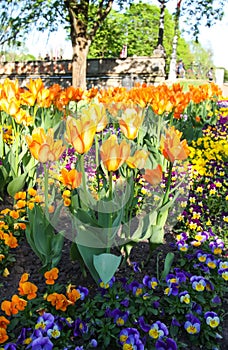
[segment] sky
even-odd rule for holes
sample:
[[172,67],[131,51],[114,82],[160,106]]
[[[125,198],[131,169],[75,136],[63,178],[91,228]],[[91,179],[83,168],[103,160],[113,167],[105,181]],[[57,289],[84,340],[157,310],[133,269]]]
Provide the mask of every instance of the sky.
[[[206,49],[211,49],[213,53],[213,61],[216,67],[225,67],[228,71],[228,47],[226,38],[228,34],[228,5],[225,9],[225,14],[223,20],[210,28],[206,27],[201,27],[200,31],[199,40],[200,44]],[[58,33],[51,33],[49,37],[47,33],[33,33],[29,39],[25,44],[28,49],[29,47],[29,53],[33,54],[34,56],[38,57],[39,53],[43,58],[48,53],[56,57],[60,55],[60,49],[64,50],[63,51],[63,58],[71,59],[72,53],[71,42],[66,40],[66,35],[64,29],[59,29]],[[167,5],[167,7],[171,13],[174,11],[176,4],[176,0],[171,0]],[[152,1],[145,0],[145,2],[154,4],[158,5],[158,1],[150,0]]]

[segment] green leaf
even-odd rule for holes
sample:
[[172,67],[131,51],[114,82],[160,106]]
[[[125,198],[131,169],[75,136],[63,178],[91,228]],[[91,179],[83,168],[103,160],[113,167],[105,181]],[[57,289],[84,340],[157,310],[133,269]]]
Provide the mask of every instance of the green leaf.
[[27,176],[27,172],[15,178],[9,183],[7,187],[7,191],[10,196],[14,197],[15,194],[21,190],[22,190],[25,185],[26,178]]
[[170,271],[174,258],[174,253],[170,252],[166,255],[166,256],[164,264],[164,269],[161,274],[161,279],[165,279],[165,278],[168,274]]
[[121,256],[116,256],[112,254],[108,253],[103,253],[105,254],[95,255],[93,256],[93,260],[94,266],[104,284],[108,283],[114,275],[120,264],[121,260]]
[[93,260],[93,256],[101,254],[105,252],[105,249],[103,248],[98,248],[88,247],[81,245],[77,244],[78,251],[79,251],[83,259],[83,260],[95,282],[98,283],[100,278],[98,273],[94,266]]
[[51,241],[51,261],[52,267],[53,267],[57,266],[61,258],[62,254],[62,250],[64,241],[64,237],[63,232],[60,232],[56,234],[55,233]]

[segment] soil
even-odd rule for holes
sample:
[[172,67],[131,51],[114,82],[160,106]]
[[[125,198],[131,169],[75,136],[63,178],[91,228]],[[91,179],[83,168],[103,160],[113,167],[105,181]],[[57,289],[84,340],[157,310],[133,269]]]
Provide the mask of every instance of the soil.
[[[22,274],[26,272],[30,275],[29,280],[37,285],[41,292],[45,287],[44,278],[40,273],[41,265],[40,261],[36,256],[24,237],[20,241],[19,246],[12,251],[16,261],[9,267],[10,275],[3,279],[2,276],[0,282],[4,284],[0,289],[0,301],[9,298],[15,293],[17,293],[18,284]],[[70,256],[70,241],[66,240],[64,243],[61,259],[58,265],[59,273],[58,283],[66,285],[69,282],[75,285],[80,285],[89,288],[91,291],[96,289],[96,284],[88,271],[86,279],[82,274],[80,264],[76,261],[71,261]],[[161,247],[157,248],[157,253],[152,257],[148,266],[140,272],[137,272],[137,279],[140,281],[146,274],[151,275],[155,275],[155,267],[157,263],[156,258],[158,252],[161,252],[161,261],[168,252],[175,251],[174,244],[174,239],[171,234],[166,234],[166,243]],[[149,252],[149,247],[146,242],[142,242],[133,248],[131,255],[131,261],[139,263]],[[133,273],[133,268],[127,264],[118,270],[115,276],[120,277],[129,275]]]

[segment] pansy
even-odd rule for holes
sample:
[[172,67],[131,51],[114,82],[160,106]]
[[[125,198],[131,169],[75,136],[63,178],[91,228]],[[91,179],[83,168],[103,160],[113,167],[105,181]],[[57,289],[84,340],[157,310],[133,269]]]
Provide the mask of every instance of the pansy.
[[201,305],[196,303],[197,302],[193,302],[191,308],[192,311],[200,315],[201,313],[202,315],[202,306]]
[[58,268],[55,267],[50,270],[45,272],[44,275],[44,276],[46,280],[46,284],[52,285],[53,284],[54,284],[56,279],[58,279],[58,275],[59,271]]
[[121,326],[125,325],[126,322],[128,318],[129,314],[129,312],[122,311],[117,308],[118,309],[116,309],[111,312],[111,316],[113,317],[114,321],[115,322],[117,326]]
[[200,292],[205,290],[206,286],[206,282],[204,278],[201,276],[193,276],[190,278],[190,282],[192,282],[192,288],[195,290]]
[[[17,344],[13,343],[9,343],[4,346],[4,350],[17,350]],[[0,331],[1,333],[1,329]]]
[[139,333],[137,329],[135,328],[126,328],[122,330],[121,331],[119,335],[119,340],[121,344],[124,344],[130,336],[134,336],[132,337],[138,336],[139,338]]
[[134,328],[126,328],[121,331],[119,337],[120,344],[122,345],[122,349],[126,350],[130,349],[139,350],[144,350],[144,346],[141,340],[140,339],[140,335],[138,331]]
[[174,339],[170,338],[165,338],[167,339],[158,339],[155,344],[155,349],[162,350],[178,350],[177,345]]
[[220,261],[219,264],[219,269],[223,269],[224,270],[228,269],[228,261]]
[[208,256],[206,260],[206,262],[207,266],[211,269],[215,269],[217,266],[217,260],[212,256]]
[[50,313],[44,313],[42,316],[38,317],[37,322],[35,326],[35,329],[45,330],[46,331],[51,328],[54,324],[54,316]]
[[168,333],[168,329],[165,324],[159,321],[157,321],[151,325],[149,332],[149,336],[154,339],[164,338],[162,337],[167,336],[168,336],[169,332]]
[[41,336],[35,339],[29,344],[27,348],[29,349],[30,348],[33,350],[33,349],[46,350],[52,350],[53,348],[53,344],[50,340],[49,337],[45,337]]
[[187,320],[184,325],[185,330],[190,334],[196,334],[200,332],[201,324],[200,325],[200,320],[192,314],[187,314],[189,315],[186,315]]
[[181,241],[177,242],[178,251],[179,250],[183,252],[186,252],[188,249],[189,245],[183,241]]
[[201,262],[205,262],[207,258],[207,253],[205,253],[202,251],[198,251],[198,253],[196,255],[197,259]]
[[75,337],[80,336],[85,333],[88,333],[88,327],[87,323],[79,318],[78,317],[75,321],[74,325],[74,329],[73,334]]
[[147,333],[147,331],[148,333],[150,329],[150,325],[146,323],[143,316],[140,316],[138,320],[138,324],[143,331]]
[[215,312],[211,311],[209,311],[205,313],[204,316],[206,320],[206,322],[211,328],[215,328],[219,325],[220,321],[219,317],[218,316]]
[[190,296],[188,292],[189,291],[183,291],[185,292],[181,292],[179,295],[180,301],[182,303],[189,304],[190,302]]
[[88,297],[89,291],[86,287],[79,286],[76,290],[77,290],[77,293],[78,291],[80,295],[80,299],[83,300],[86,298],[87,295]]
[[187,241],[188,237],[187,233],[186,232],[182,232],[180,233],[176,236],[176,240],[179,241]]
[[221,298],[217,295],[215,295],[213,299],[210,301],[214,304],[221,304],[222,302]]
[[226,269],[220,269],[218,270],[218,274],[220,274],[225,281],[228,281],[228,268]]
[[147,275],[145,275],[143,279],[143,284],[149,288],[150,289],[156,289],[158,285],[159,282],[158,281],[156,277],[150,277]]
[[53,338],[55,339],[59,338],[61,334],[60,331],[59,327],[55,324],[52,328],[48,329],[47,334],[49,337],[49,338]]
[[113,276],[110,281],[105,284],[101,279],[99,282],[99,284],[100,288],[104,289],[108,289],[108,288],[112,287],[112,286],[115,281],[115,277]]
[[217,241],[213,241],[209,243],[209,246],[212,251],[215,255],[221,254],[224,248],[224,242],[220,239],[215,240]]
[[129,284],[128,288],[130,289],[128,290],[131,290],[134,296],[135,295],[137,297],[142,296],[143,294],[143,286],[144,288],[143,284],[138,283],[140,282],[134,281],[133,282]]
[[179,286],[178,285],[170,284],[169,287],[165,288],[164,293],[166,295],[171,296],[169,295],[174,295],[174,296],[178,295]]
[[93,338],[92,340],[91,338],[89,345],[91,346],[89,347],[96,348],[98,344],[97,340]]

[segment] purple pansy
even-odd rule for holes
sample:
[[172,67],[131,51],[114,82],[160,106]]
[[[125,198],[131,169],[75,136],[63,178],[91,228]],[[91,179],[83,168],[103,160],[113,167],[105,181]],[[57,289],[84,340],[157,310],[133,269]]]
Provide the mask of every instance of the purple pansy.
[[149,288],[150,289],[156,289],[158,285],[158,283],[159,283],[157,278],[155,277],[150,277],[147,275],[145,275],[143,279],[143,284]]
[[218,313],[216,313],[212,311],[209,311],[205,313],[204,316],[206,320],[206,322],[211,328],[215,328],[220,324],[220,320],[217,314]]
[[178,350],[177,345],[174,339],[170,338],[165,338],[167,339],[160,339],[156,341],[155,345],[155,349],[158,350]]
[[186,315],[187,320],[184,325],[185,330],[190,334],[198,334],[200,331],[201,323],[200,325],[200,320],[192,314],[187,314],[189,315]]
[[157,321],[150,326],[149,335],[151,338],[156,339],[163,338],[164,336],[168,336],[169,333],[168,330],[167,326],[163,323],[159,321]]

